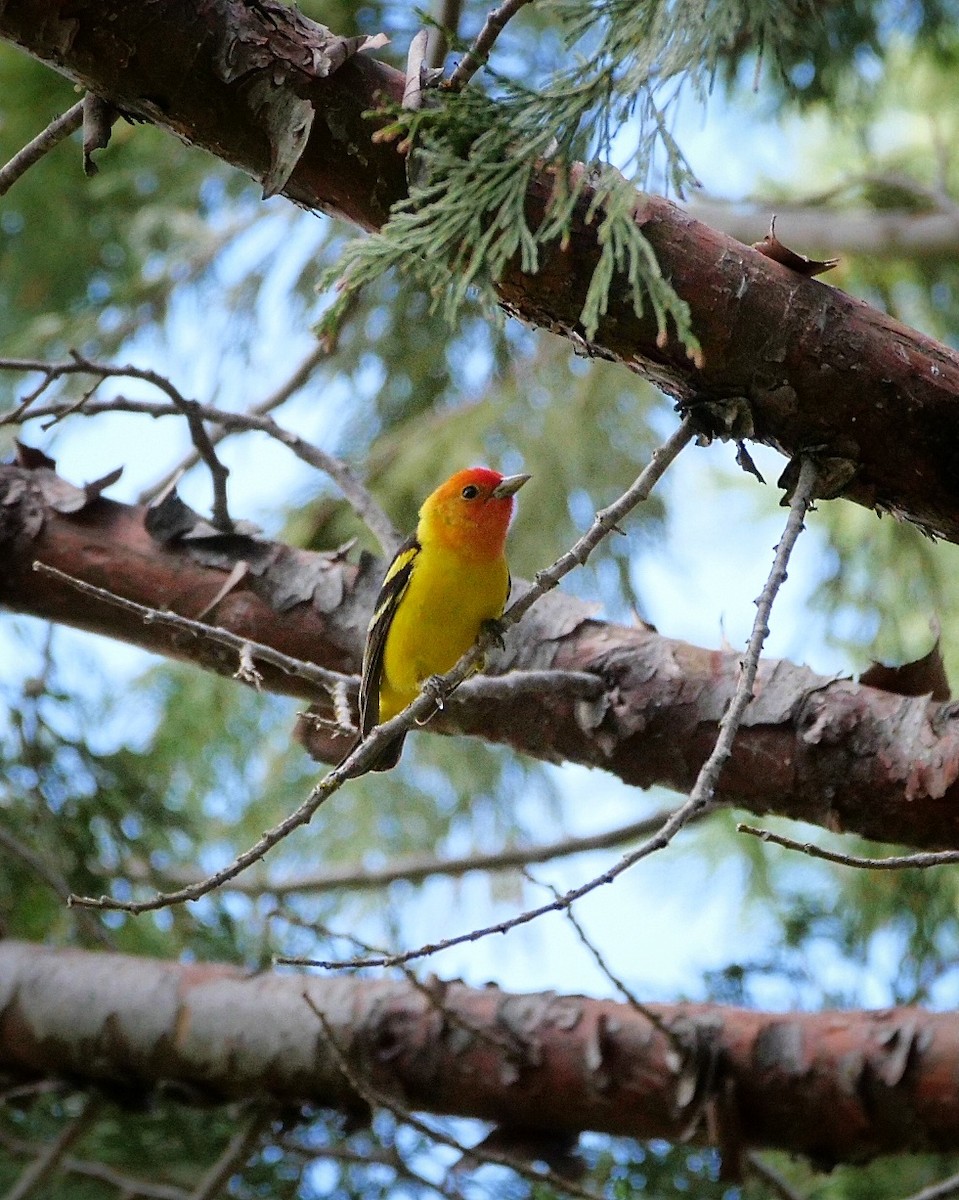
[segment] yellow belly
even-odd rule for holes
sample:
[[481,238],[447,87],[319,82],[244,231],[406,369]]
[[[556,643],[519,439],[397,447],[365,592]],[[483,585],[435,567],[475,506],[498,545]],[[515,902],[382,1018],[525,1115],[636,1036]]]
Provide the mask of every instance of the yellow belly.
[[501,617],[506,602],[509,576],[505,561],[466,563],[440,546],[432,546],[418,557],[405,593],[394,617],[385,643],[380,691],[380,722],[387,720],[411,703],[428,677],[448,671],[475,641],[484,621]]

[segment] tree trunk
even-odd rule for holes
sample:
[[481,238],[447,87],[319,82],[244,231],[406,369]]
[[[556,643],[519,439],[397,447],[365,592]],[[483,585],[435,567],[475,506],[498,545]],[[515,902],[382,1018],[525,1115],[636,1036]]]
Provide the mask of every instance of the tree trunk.
[[[791,457],[813,449],[830,467],[835,493],[912,521],[928,532],[959,542],[959,357],[950,350],[817,280],[806,278],[700,223],[663,198],[638,195],[636,214],[666,276],[689,305],[704,359],[693,363],[675,337],[662,346],[651,312],[638,320],[623,282],[614,284],[608,310],[588,350],[641,371],[698,413],[706,429],[767,442]],[[273,0],[251,5],[234,0],[168,0],[162,5],[135,5],[116,0],[73,0],[67,11],[42,0],[8,0],[0,6],[0,34],[134,116],[154,122],[282,191],[298,204],[344,215],[367,229],[378,228],[406,187],[403,161],[393,149],[372,139],[375,127],[362,113],[402,95],[403,77],[350,45]],[[514,262],[498,283],[503,305],[518,317],[583,342],[579,319],[598,252],[594,225],[584,220],[590,197],[586,193],[566,247],[547,255],[538,275],[525,275]],[[541,218],[555,182],[545,170],[531,186],[527,214],[534,225]],[[311,130],[302,151],[296,135]]]

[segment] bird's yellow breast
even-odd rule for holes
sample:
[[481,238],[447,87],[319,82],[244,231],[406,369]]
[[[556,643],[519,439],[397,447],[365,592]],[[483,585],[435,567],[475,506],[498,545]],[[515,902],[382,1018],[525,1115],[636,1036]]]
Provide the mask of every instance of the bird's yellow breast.
[[380,693],[380,722],[389,719],[413,701],[427,677],[450,670],[476,639],[484,621],[501,617],[508,596],[509,574],[504,557],[488,561],[471,561],[435,542],[417,553],[409,583],[395,614],[385,642]]

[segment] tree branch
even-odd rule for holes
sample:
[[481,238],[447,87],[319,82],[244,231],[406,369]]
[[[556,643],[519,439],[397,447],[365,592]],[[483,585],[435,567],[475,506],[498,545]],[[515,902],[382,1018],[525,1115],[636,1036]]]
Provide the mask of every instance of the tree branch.
[[[109,636],[231,676],[237,671],[236,651],[122,611],[41,577],[31,566],[36,560],[147,607],[191,617],[221,591],[233,559],[261,563],[221,599],[208,620],[244,641],[268,644],[284,655],[346,674],[356,671],[382,568],[368,559],[359,568],[336,556],[296,551],[278,544],[240,538],[211,558],[191,540],[159,543],[145,529],[146,510],[110,502],[94,489],[75,488],[46,467],[0,467],[0,605]],[[429,732],[478,735],[550,761],[566,760],[606,769],[634,786],[665,785],[686,794],[709,751],[739,675],[740,654],[698,648],[642,628],[628,628],[598,621],[587,605],[555,591],[540,602],[488,661],[495,680],[461,688],[430,723]],[[783,661],[761,662],[755,696],[718,785],[717,802],[742,806],[760,815],[771,812],[874,839],[936,850],[959,846],[959,716],[951,705],[822,676]],[[529,696],[516,673],[532,668],[594,677],[598,691],[591,695],[578,683]],[[264,688],[322,703],[313,684],[260,661]],[[336,759],[344,744],[305,724],[299,734],[316,755]]]
[[81,1112],[67,1124],[57,1138],[44,1148],[38,1156],[22,1173],[15,1183],[6,1193],[2,1200],[25,1200],[46,1182],[53,1173],[57,1171],[63,1158],[71,1147],[86,1134],[99,1115],[101,1104],[99,1097],[92,1095],[85,1099]]
[[465,86],[480,68],[486,63],[493,46],[507,24],[530,0],[505,0],[499,7],[489,12],[486,20],[475,41],[450,76],[447,85],[451,90],[458,90]]
[[802,842],[767,829],[763,829],[741,823],[736,826],[738,832],[755,837],[764,842],[773,844],[802,853],[808,856],[841,865],[868,870],[887,870],[926,869],[946,865],[952,865],[959,862],[959,851],[954,850],[896,856],[874,857],[857,856],[829,850],[809,842]]
[[959,253],[959,206],[939,207],[925,211],[868,209],[864,206],[849,210],[815,202],[800,204],[771,201],[728,202],[694,194],[685,206],[692,216],[747,244],[760,240],[764,236],[772,214],[776,215],[780,236],[794,249],[827,255],[858,256],[884,260],[936,261]]
[[[324,341],[319,341],[315,347],[308,353],[283,383],[261,401],[250,408],[248,415],[252,417],[264,416],[281,406],[307,383],[316,368],[330,354],[329,345]],[[138,495],[138,503],[147,503],[157,495],[163,492],[185,472],[197,464],[201,459],[195,448],[158,481]],[[213,445],[217,445],[237,429],[224,427],[222,423],[218,423],[218,428],[211,432],[210,439]]]
[[616,527],[617,522],[648,497],[656,483],[691,439],[691,426],[688,418],[660,447],[632,486],[616,502],[598,513],[592,524],[567,553],[538,575],[535,583],[510,605],[497,624],[496,632],[485,630],[448,673],[430,680],[416,699],[398,715],[374,728],[313,789],[297,809],[260,837],[255,844],[235,858],[233,862],[203,880],[143,901],[120,901],[108,896],[94,897],[71,895],[69,903],[85,907],[141,913],[201,898],[240,874],[296,829],[309,823],[317,811],[345,782],[369,769],[382,747],[401,732],[408,732],[443,709],[445,700],[484,663],[486,652],[573,568],[584,563],[599,544]]
[[[635,315],[629,286],[617,281],[589,351],[639,370],[682,402],[695,404],[699,419],[716,433],[755,438],[795,458],[812,446],[833,463],[835,489],[858,503],[907,518],[929,532],[959,542],[959,492],[952,448],[959,443],[959,355],[824,283],[797,275],[746,246],[703,225],[661,197],[637,195],[636,216],[664,274],[688,305],[703,354],[693,362],[677,339],[661,339],[654,314]],[[377,126],[363,115],[402,96],[403,76],[305,20],[295,9],[264,1],[254,7],[218,0],[200,6],[181,0],[146,9],[112,0],[77,0],[71,7],[69,39],[38,0],[27,0],[0,10],[0,33],[114,104],[222,157],[257,178],[273,180],[276,134],[249,96],[251,79],[260,76],[322,114],[281,190],[298,204],[344,215],[366,229],[379,228],[406,191],[405,161],[389,144],[373,140]],[[582,342],[580,317],[600,251],[591,206],[596,194],[586,185],[568,236],[531,276],[512,263],[497,284],[503,307],[525,320]],[[554,175],[545,170],[532,181],[526,215],[532,226],[539,224],[556,189]],[[254,44],[259,58],[244,72],[234,59]],[[117,54],[123,44],[141,47],[135,56]],[[176,97],[172,111],[155,97]],[[185,78],[182,62],[194,64]]]
[[[388,518],[354,471],[344,462],[300,436],[280,426],[266,411],[286,399],[307,372],[312,357],[303,362],[286,385],[249,412],[233,412],[185,398],[166,376],[128,364],[122,366],[90,361],[75,353],[69,361],[56,363],[0,357],[0,371],[22,373],[40,372],[44,377],[16,408],[0,416],[0,425],[21,425],[36,419],[51,418],[51,424],[73,414],[92,416],[115,411],[145,414],[155,418],[176,415],[187,418],[195,448],[195,458],[186,460],[189,466],[202,459],[209,466],[214,482],[214,522],[219,528],[227,517],[225,492],[226,470],[216,457],[214,445],[232,432],[256,430],[265,433],[309,465],[329,476],[376,538],[386,555],[392,554],[399,540]],[[106,378],[131,378],[147,382],[167,395],[169,404],[117,396],[104,400],[91,400],[93,390]],[[94,387],[84,392],[79,401],[53,400],[41,405],[36,403],[49,386],[64,375],[89,374],[96,376]],[[219,434],[207,435],[203,422],[219,425]],[[168,475],[163,482],[167,487],[176,477]]]
[[[553,842],[525,847],[520,846],[497,852],[470,854],[451,858],[417,855],[395,857],[386,866],[364,869],[351,865],[277,878],[260,879],[248,876],[229,881],[228,888],[244,894],[282,897],[302,893],[316,894],[354,890],[378,890],[398,881],[418,883],[433,877],[457,878],[475,871],[489,872],[514,870],[531,865],[619,846],[656,831],[670,814],[662,812],[601,833],[560,839]],[[153,878],[155,873],[142,864],[125,867],[125,873],[135,880]],[[167,873],[164,878],[176,886],[197,882],[201,877],[196,874]]]
[[83,124],[83,111],[84,103],[82,99],[59,117],[55,119],[0,169],[0,196],[4,195],[13,185],[31,167],[63,140],[78,129]]
[[[547,993],[522,995],[436,980],[439,1008],[403,980],[324,978],[249,972],[214,964],[180,963],[63,949],[0,940],[0,1068],[13,1078],[68,1073],[77,1079],[147,1088],[160,1082],[181,1083],[212,1100],[255,1097],[271,1102],[347,1107],[355,1098],[303,994],[323,1013],[356,1073],[406,1109],[480,1118],[508,1126],[525,1125],[532,1110],[543,1132],[594,1131],[676,1141],[688,1129],[690,1113],[720,1087],[735,1109],[746,1145],[811,1156],[819,1165],[900,1152],[952,1152],[959,1140],[959,1111],[952,1082],[959,1073],[959,1016],[905,1008],[868,1012],[772,1014],[711,1005],[650,1005],[690,1050],[681,1062],[668,1038],[626,1003]],[[445,1012],[457,1019],[457,1038],[446,1037]],[[693,1142],[707,1142],[710,1134],[701,1122],[692,1133]],[[723,1063],[722,1080],[712,1067]]]

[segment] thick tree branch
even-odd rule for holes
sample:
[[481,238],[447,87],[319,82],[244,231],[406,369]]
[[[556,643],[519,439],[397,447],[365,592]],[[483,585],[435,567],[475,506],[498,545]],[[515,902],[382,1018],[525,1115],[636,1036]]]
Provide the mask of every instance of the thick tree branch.
[[243,973],[227,966],[173,963],[0,941],[0,1071],[25,1080],[54,1074],[148,1090],[161,1082],[177,1082],[213,1099],[246,1098],[348,1108],[357,1099],[312,1011],[321,1010],[357,1077],[409,1109],[476,1117],[508,1126],[527,1125],[531,1111],[544,1132],[596,1131],[678,1141],[693,1126],[693,1141],[708,1141],[704,1112],[721,1089],[724,1103],[733,1105],[745,1145],[803,1153],[821,1165],[904,1151],[953,1151],[959,1143],[959,1105],[952,1082],[959,1071],[959,1017],[911,1009],[834,1013],[772,1014],[706,1005],[652,1005],[669,1037],[628,1004],[547,993],[523,995],[434,981],[432,998],[405,981]]
[[[637,319],[626,286],[616,287],[590,350],[641,371],[683,402],[694,402],[705,425],[776,446],[791,457],[815,447],[833,465],[836,490],[862,504],[898,514],[950,540],[959,541],[959,355],[821,282],[803,278],[655,196],[638,196],[636,214],[664,272],[691,308],[693,327],[703,349],[702,361],[692,362],[676,340],[661,345],[653,313]],[[118,0],[77,0],[60,16],[43,0],[9,0],[0,10],[0,37],[13,41],[124,110],[203,147],[307,207],[340,214],[368,229],[380,227],[406,187],[403,159],[389,144],[373,141],[374,124],[362,115],[384,101],[402,100],[403,75],[365,56],[349,57],[357,48],[272,0],[250,6],[234,0],[171,0],[161,6],[128,5]],[[599,252],[594,223],[587,220],[588,188],[566,246],[548,255],[535,277],[511,266],[499,283],[502,304],[519,317],[582,342],[579,318]],[[540,221],[556,181],[545,171],[531,185],[527,218]],[[298,112],[305,145],[289,145],[290,105]]]
[[[0,605],[113,637],[232,676],[237,670],[236,649],[150,622],[45,578],[31,566],[35,559],[154,609],[167,609],[189,617],[205,609],[240,560],[252,564],[244,578],[224,594],[207,620],[248,641],[265,643],[287,655],[344,673],[356,671],[381,568],[368,558],[357,568],[337,556],[311,553],[251,538],[157,540],[144,526],[148,510],[107,501],[96,489],[75,489],[46,466],[0,468]],[[741,654],[701,649],[642,628],[627,628],[595,620],[589,607],[557,591],[543,599],[508,636],[505,649],[490,658],[497,686],[462,687],[430,723],[430,732],[475,734],[547,760],[599,765],[640,788],[660,783],[687,793],[711,748],[738,679]],[[755,695],[718,784],[716,799],[761,814],[772,812],[880,840],[934,849],[959,846],[959,716],[952,705],[824,677],[782,661],[762,661]],[[333,716],[329,701],[303,679],[259,661],[265,688],[321,703],[321,715]],[[569,689],[544,689],[532,697],[513,671],[573,671]],[[305,727],[302,735],[319,758],[338,759],[344,742]],[[596,677],[596,694],[583,691],[582,675]]]
[[730,202],[703,196],[692,196],[686,206],[692,216],[747,244],[760,240],[768,228],[771,215],[776,214],[780,237],[793,247],[808,253],[830,255],[854,255],[885,260],[908,259],[940,262],[959,253],[959,206],[943,206],[920,211],[869,209],[864,206],[852,209],[840,209],[821,203],[793,204],[770,201]]

